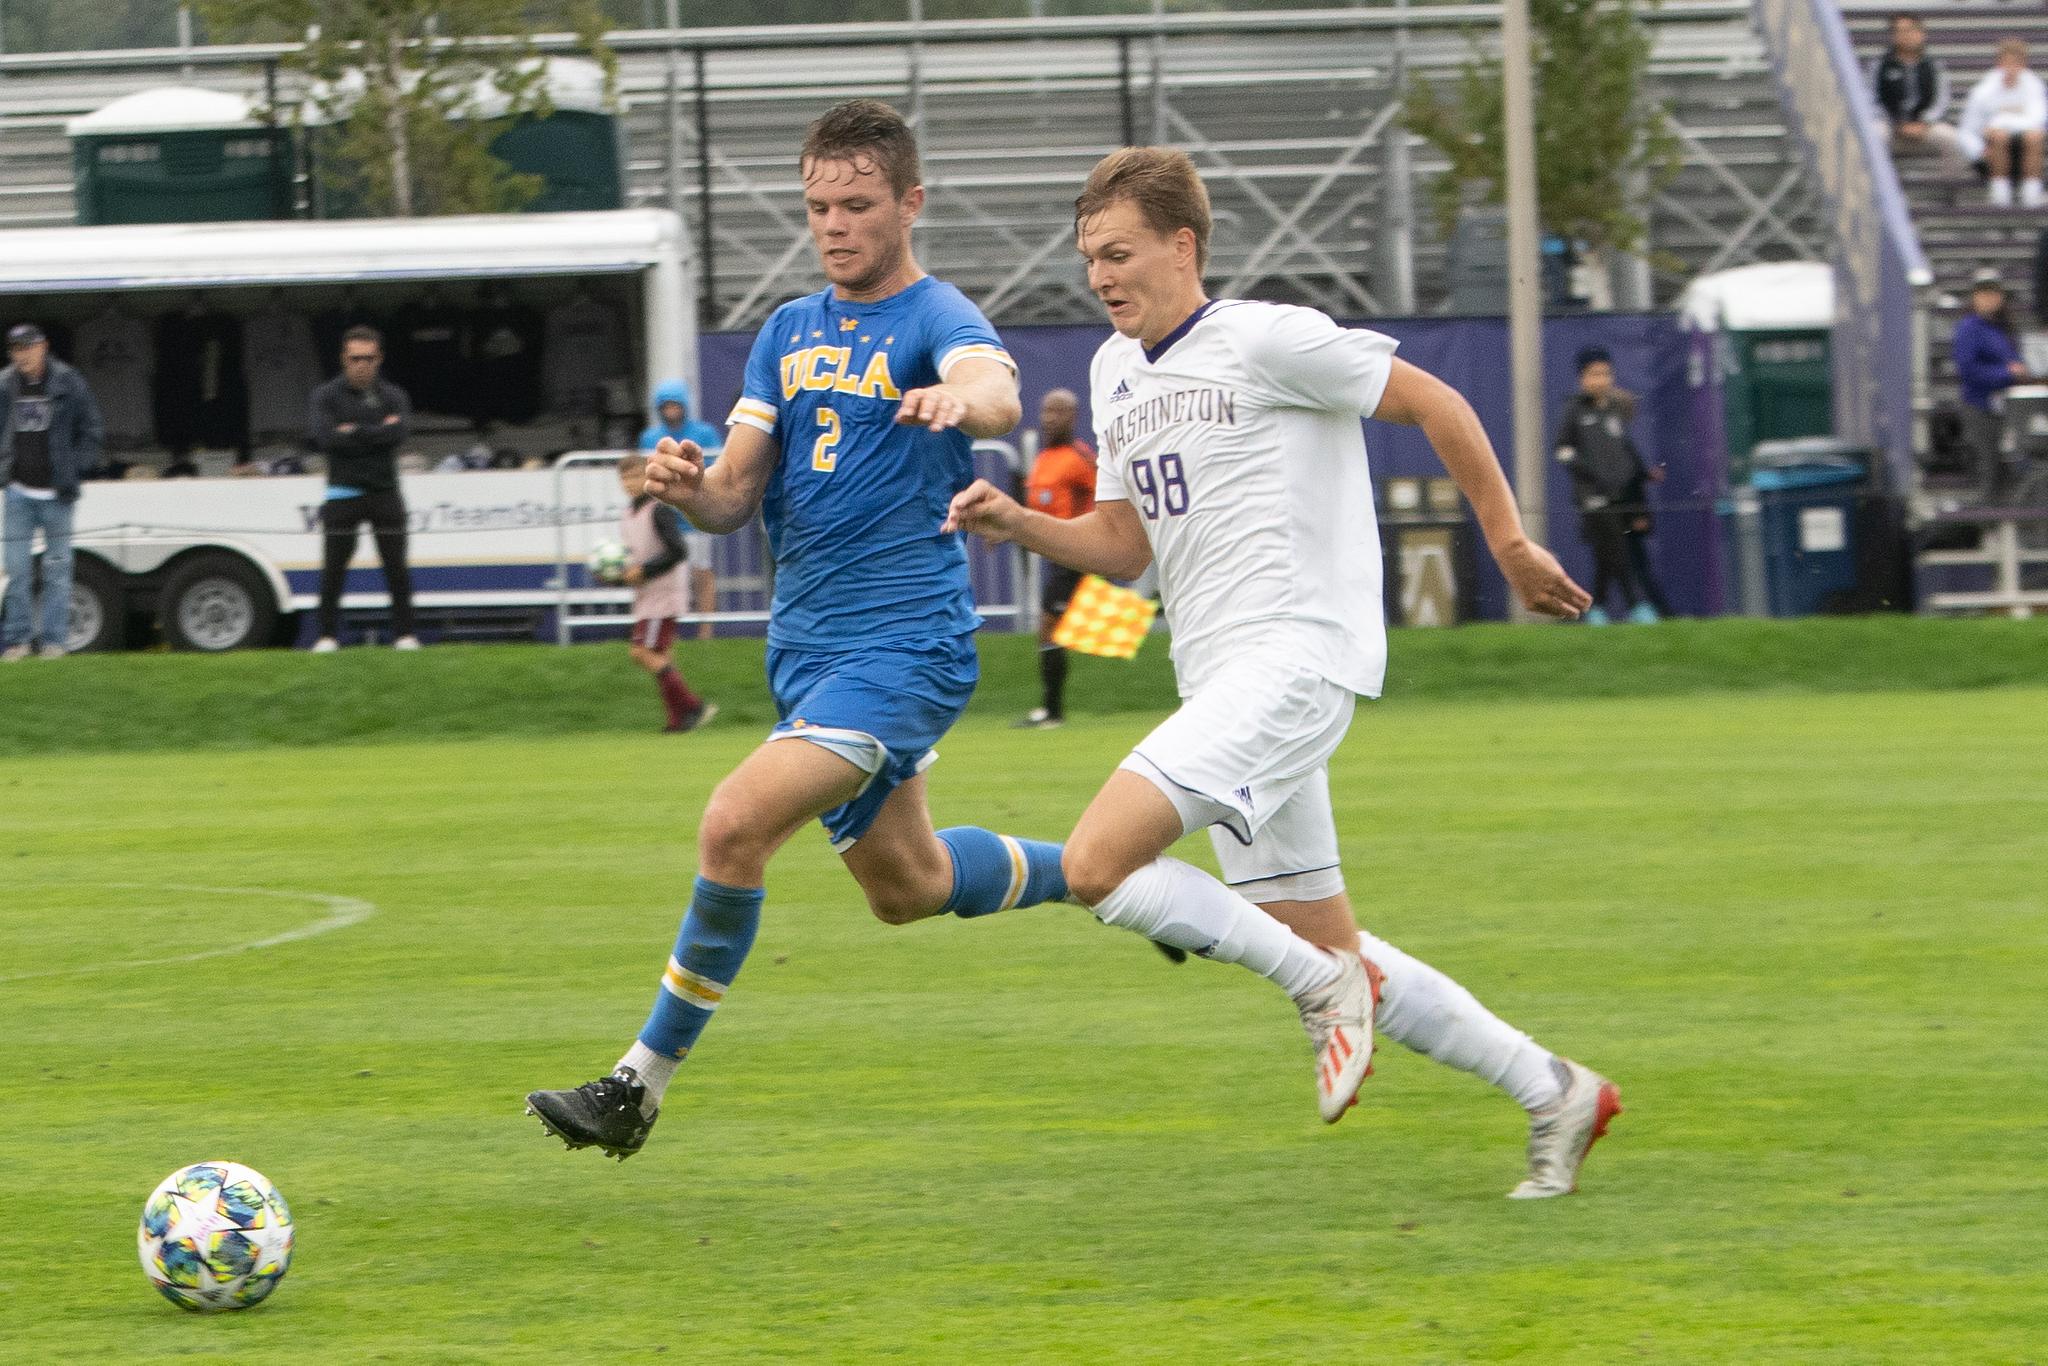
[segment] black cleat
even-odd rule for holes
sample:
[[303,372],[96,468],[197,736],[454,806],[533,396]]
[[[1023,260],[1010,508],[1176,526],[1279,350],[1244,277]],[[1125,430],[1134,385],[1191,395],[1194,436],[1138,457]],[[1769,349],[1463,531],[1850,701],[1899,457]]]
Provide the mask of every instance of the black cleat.
[[1178,947],[1155,940],[1150,943],[1171,963],[1177,965],[1183,964],[1187,961],[1188,955],[1186,951]]
[[664,727],[664,733],[688,733],[707,726],[719,713],[718,703],[706,701],[693,710],[687,713],[674,724]]
[[526,1098],[526,1112],[539,1118],[545,1131],[563,1140],[570,1150],[596,1146],[606,1155],[622,1160],[641,1149],[658,1113],[643,1117],[640,1105],[647,1091],[631,1068],[621,1067],[613,1074],[569,1090],[531,1092]]

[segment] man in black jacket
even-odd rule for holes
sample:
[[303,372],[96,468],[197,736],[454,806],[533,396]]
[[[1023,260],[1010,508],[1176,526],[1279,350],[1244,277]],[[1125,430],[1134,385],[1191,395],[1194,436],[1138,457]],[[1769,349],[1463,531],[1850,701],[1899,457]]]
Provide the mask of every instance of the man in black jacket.
[[1603,347],[1587,347],[1577,357],[1581,388],[1567,402],[1555,443],[1556,456],[1569,470],[1581,516],[1582,534],[1595,556],[1593,602],[1583,619],[1590,625],[1604,625],[1610,620],[1605,609],[1609,587],[1619,590],[1628,620],[1650,624],[1660,618],[1654,602],[1663,595],[1647,581],[1647,554],[1632,554],[1631,535],[1646,536],[1651,525],[1645,485],[1662,474],[1647,468],[1626,428],[1634,412],[1634,397],[1616,387],[1611,356]]
[[[7,332],[8,364],[0,374],[0,499],[4,499],[4,562],[7,582],[0,638],[0,660],[15,661],[29,656],[31,635],[40,634],[42,657],[63,655],[70,629],[73,515],[83,471],[101,460],[103,436],[102,415],[92,390],[76,369],[50,356],[48,339],[36,324],[22,322]],[[32,538],[39,527],[44,537],[40,614],[34,614],[31,595],[33,567]]]
[[1949,104],[1948,77],[1935,60],[1925,55],[1925,29],[1917,14],[1894,13],[1890,21],[1891,47],[1871,68],[1871,84],[1879,113],[1878,130],[1886,139],[1894,157],[1921,155],[1939,156],[1943,172],[1958,177],[1968,176],[1971,160],[1962,150],[1956,128],[1942,121]]
[[320,637],[312,649],[322,654],[338,649],[341,599],[347,571],[365,521],[372,529],[390,597],[395,649],[417,649],[407,557],[407,512],[398,482],[395,456],[409,434],[410,401],[404,390],[378,376],[383,356],[381,336],[373,327],[357,325],[343,334],[341,374],[312,391],[308,431],[313,444],[326,454],[328,485],[322,511],[324,550],[319,609]]

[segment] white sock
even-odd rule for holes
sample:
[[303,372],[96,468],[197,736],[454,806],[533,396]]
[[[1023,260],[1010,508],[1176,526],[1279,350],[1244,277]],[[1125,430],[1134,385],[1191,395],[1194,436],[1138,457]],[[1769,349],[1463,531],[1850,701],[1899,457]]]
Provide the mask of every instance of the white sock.
[[666,1056],[649,1048],[637,1039],[615,1067],[632,1069],[647,1090],[641,1106],[643,1115],[651,1117],[659,1106],[666,1089],[680,1065],[682,1059]]
[[1561,1067],[1549,1052],[1487,1010],[1466,989],[1436,969],[1361,930],[1362,952],[1385,976],[1376,1021],[1378,1032],[1443,1064],[1472,1073],[1505,1090],[1526,1109],[1534,1111],[1554,1104],[1562,1097]]
[[1332,955],[1304,939],[1206,873],[1174,858],[1160,857],[1131,875],[1092,911],[1101,921],[1210,959],[1239,964],[1273,981],[1295,999],[1332,981],[1339,971]]

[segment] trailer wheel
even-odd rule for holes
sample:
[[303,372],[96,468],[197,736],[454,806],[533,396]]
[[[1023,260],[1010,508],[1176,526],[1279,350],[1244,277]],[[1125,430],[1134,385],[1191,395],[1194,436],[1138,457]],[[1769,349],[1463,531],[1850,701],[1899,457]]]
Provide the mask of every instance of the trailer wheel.
[[64,647],[70,653],[118,650],[126,646],[127,610],[126,597],[119,573],[94,556],[80,554],[74,560],[69,633]]
[[165,581],[160,598],[160,624],[165,640],[176,650],[219,652],[268,644],[276,627],[278,611],[269,585],[255,567],[236,555],[214,552],[195,556],[175,569]]

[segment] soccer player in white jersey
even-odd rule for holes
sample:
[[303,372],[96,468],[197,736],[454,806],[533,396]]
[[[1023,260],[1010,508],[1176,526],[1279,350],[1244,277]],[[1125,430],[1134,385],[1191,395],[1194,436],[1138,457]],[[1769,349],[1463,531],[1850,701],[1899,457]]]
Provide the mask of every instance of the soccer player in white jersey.
[[[955,497],[948,522],[1082,570],[1128,579],[1157,561],[1182,705],[1112,773],[1065,844],[1063,863],[1071,892],[1102,920],[1191,953],[1245,964],[1293,995],[1315,1043],[1323,1118],[1340,1118],[1367,1070],[1373,1030],[1503,1088],[1530,1113],[1529,1172],[1512,1197],[1539,1198],[1572,1192],[1586,1151],[1621,1107],[1612,1082],[1533,1043],[1442,973],[1357,928],[1342,876],[1326,769],[1361,697],[1380,694],[1386,657],[1379,542],[1361,417],[1419,426],[1474,508],[1490,549],[1520,600],[1539,613],[1576,616],[1591,600],[1524,531],[1501,467],[1471,406],[1445,383],[1394,357],[1395,341],[1372,331],[1342,328],[1316,309],[1207,298],[1201,283],[1211,222],[1207,195],[1189,158],[1168,148],[1125,148],[1098,163],[1076,205],[1077,244],[1116,332],[1091,365],[1092,407],[1100,451],[1096,511],[1068,522],[1042,516],[980,481]],[[1164,855],[1187,832],[1209,828],[1225,881]],[[1374,986],[1367,1019],[1330,1006],[1331,993],[1362,972]]]

